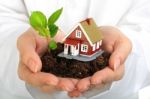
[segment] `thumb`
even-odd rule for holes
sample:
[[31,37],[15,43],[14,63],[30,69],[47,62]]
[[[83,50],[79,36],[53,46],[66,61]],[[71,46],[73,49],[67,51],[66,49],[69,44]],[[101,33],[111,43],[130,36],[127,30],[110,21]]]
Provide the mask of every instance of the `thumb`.
[[37,54],[38,53],[34,53],[36,52],[32,50],[33,51],[29,50],[31,51],[26,52],[26,55],[22,56],[22,60],[21,61],[33,72],[37,72],[41,70],[42,66],[42,64],[40,58]]
[[123,64],[131,51],[131,43],[125,36],[125,38],[120,40],[120,41],[115,42],[114,49],[114,50],[111,55],[109,60],[109,64],[110,68],[113,68],[111,69],[116,70],[119,66]]
[[36,46],[35,35],[32,33],[33,31],[29,29],[26,33],[23,34],[18,38],[17,45],[20,55],[21,60],[20,58],[20,60],[33,72],[36,72],[41,70],[42,64],[39,56],[36,52],[36,50],[35,52]]

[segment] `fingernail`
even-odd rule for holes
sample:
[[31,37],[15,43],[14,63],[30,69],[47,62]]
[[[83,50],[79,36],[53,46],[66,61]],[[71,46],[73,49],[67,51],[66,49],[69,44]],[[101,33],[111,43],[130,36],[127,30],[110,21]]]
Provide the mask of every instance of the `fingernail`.
[[28,62],[28,65],[31,70],[31,71],[36,72],[37,72],[37,66],[35,62],[35,60],[34,62],[31,58]]
[[118,57],[115,61],[114,66],[114,70],[116,70],[120,65],[120,59]]

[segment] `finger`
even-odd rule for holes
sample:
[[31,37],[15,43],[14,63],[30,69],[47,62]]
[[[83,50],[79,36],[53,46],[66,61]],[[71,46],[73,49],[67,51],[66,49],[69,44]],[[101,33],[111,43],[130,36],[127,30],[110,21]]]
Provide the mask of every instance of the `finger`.
[[[48,42],[47,38],[46,38],[42,36],[36,34],[38,33],[35,34],[36,48],[36,52],[41,56],[44,54],[48,47]],[[49,37],[49,39],[50,39],[50,38]]]
[[60,92],[60,89],[56,88],[56,86],[49,85],[45,85],[38,88],[40,89],[40,90],[45,93],[51,93],[59,90]]
[[30,29],[26,32],[28,33],[25,33],[21,36],[19,38],[17,42],[17,46],[20,53],[21,60],[27,67],[28,65],[28,67],[32,72],[36,72],[40,70],[42,66],[40,59],[38,55],[35,50],[36,48],[36,46],[35,37],[33,33],[31,33],[32,31]]
[[68,92],[73,90],[75,88],[74,84],[70,79],[66,78],[59,78],[59,82],[57,86],[59,88],[65,91],[69,91]]
[[59,30],[54,38],[56,42],[63,42],[63,38],[65,37],[65,32],[63,32],[63,31],[59,29]]
[[125,67],[123,63],[122,66],[121,64],[115,72],[114,80],[116,81],[121,79],[123,76],[125,71]]
[[81,92],[77,90],[75,90],[73,91],[68,93],[69,96],[72,97],[79,97],[81,94]]
[[114,44],[118,37],[118,34],[116,30],[114,31],[116,32],[113,32],[114,30],[115,29],[110,26],[102,26],[98,28],[100,29],[100,30],[103,35],[104,38],[102,42],[102,46],[101,46],[103,50],[107,51],[108,53],[112,53],[113,52],[113,48]]
[[127,38],[120,38],[120,41],[119,39],[116,43],[115,41],[114,50],[110,57],[109,62],[109,66],[114,70],[115,70],[121,65],[119,64],[123,64],[125,61],[127,57],[131,51],[131,44]]
[[112,70],[108,67],[107,67],[102,70],[95,73],[91,78],[91,84],[95,85],[98,84],[109,82],[113,81],[115,76],[114,71]]
[[78,79],[70,78],[69,78],[72,82],[74,85],[75,87],[76,85],[77,84],[79,80]]
[[79,81],[77,85],[77,89],[82,92],[88,90],[89,87],[91,83],[90,82],[90,78],[92,77],[86,77],[88,78],[84,78],[80,80]]
[[123,77],[124,71],[124,65],[123,65],[119,66],[119,68],[115,71],[114,71],[108,67],[107,67],[104,69],[95,73],[91,78],[91,83],[95,85],[98,84],[103,84],[118,80],[119,80]]
[[20,64],[18,71],[19,78],[25,81],[33,86],[37,86],[50,85],[56,86],[58,84],[59,80],[55,75],[41,72],[34,73],[30,71],[27,67],[28,66],[26,66],[21,63]]

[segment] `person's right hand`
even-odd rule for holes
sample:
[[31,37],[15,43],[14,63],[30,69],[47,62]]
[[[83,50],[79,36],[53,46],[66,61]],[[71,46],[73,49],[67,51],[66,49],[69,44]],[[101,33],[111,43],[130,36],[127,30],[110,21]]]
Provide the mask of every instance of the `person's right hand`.
[[[76,86],[77,81],[76,79],[64,78],[57,77],[54,75],[49,73],[45,73],[40,71],[42,67],[42,64],[40,58],[40,54],[41,56],[46,49],[47,49],[47,44],[48,46],[47,40],[43,37],[39,36],[34,29],[30,28],[18,38],[17,45],[19,51],[20,57],[19,65],[18,70],[18,74],[20,79],[26,81],[24,82],[28,83],[33,86],[40,88],[42,91],[47,92],[51,92],[56,90],[60,90],[69,91],[67,92],[74,90],[75,84]],[[61,40],[64,37],[63,33],[59,33],[56,35],[57,41]]]

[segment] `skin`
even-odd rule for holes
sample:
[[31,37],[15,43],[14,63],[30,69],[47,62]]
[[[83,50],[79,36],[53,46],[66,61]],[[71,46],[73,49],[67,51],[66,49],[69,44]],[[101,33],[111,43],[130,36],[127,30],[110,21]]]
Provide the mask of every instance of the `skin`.
[[131,41],[116,28],[108,26],[104,26],[99,28],[104,37],[102,45],[102,49],[106,51],[111,53],[110,59],[109,62],[109,66],[102,70],[97,72],[92,76],[87,78],[85,78],[79,81],[76,86],[78,88],[68,93],[69,95],[73,97],[77,97],[79,96],[86,91],[92,88],[105,85],[107,83],[108,83],[119,80],[123,77],[124,73],[124,69],[125,67],[124,65],[125,61],[130,53],[132,49],[132,46]]
[[[30,28],[18,38],[17,45],[20,54],[20,58],[18,70],[18,74],[20,79],[25,81],[25,82],[30,84],[35,87],[37,87],[43,91],[46,92],[51,92],[56,90],[60,90],[71,91],[73,90],[75,85],[77,81],[76,79],[66,78],[56,77],[55,75],[47,73],[40,72],[42,65],[40,58],[40,57],[47,48],[48,42],[47,44],[47,40],[43,37],[39,36],[37,32],[31,28]],[[56,41],[63,37],[62,32],[60,36],[59,34],[60,34],[59,32],[56,38],[55,37]]]
[[[116,28],[108,26],[104,26],[99,28],[104,37],[102,45],[102,49],[111,53],[110,59],[109,62],[109,66],[102,70],[95,73],[93,76],[78,80],[77,79],[69,78],[64,78],[58,77],[54,75],[53,74],[40,72],[42,66],[41,62],[40,57],[47,48],[47,43],[46,39],[40,36],[31,28],[29,29],[18,38],[17,46],[20,54],[20,58],[18,70],[18,74],[21,80],[23,80],[27,83],[31,84],[33,86],[37,87],[43,91],[43,92],[47,92],[49,93],[58,90],[62,90],[67,91],[69,96],[73,97],[77,97],[88,90],[97,86],[102,86],[107,83],[119,80],[123,77],[124,71],[124,64],[126,59],[130,53],[132,48],[132,45],[129,39],[120,31]],[[64,36],[63,32],[59,32],[56,36],[56,41],[60,41]]]

